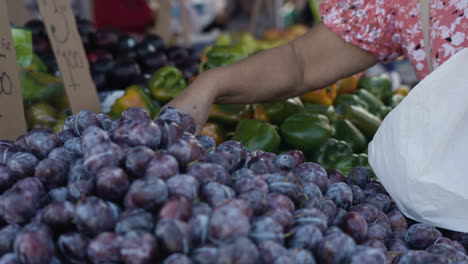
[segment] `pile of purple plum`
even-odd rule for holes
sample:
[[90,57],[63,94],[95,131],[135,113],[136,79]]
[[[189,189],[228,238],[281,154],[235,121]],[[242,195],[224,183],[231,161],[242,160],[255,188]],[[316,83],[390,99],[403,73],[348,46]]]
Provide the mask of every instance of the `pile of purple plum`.
[[[133,36],[111,28],[96,29],[91,21],[77,17],[77,28],[84,46],[90,66],[92,78],[99,91],[120,90],[134,84],[144,84],[145,80],[149,79],[154,72],[165,66],[175,66],[180,69],[187,81],[199,73],[200,55],[195,49],[178,46],[168,46],[158,35],[150,34],[139,36],[140,40]],[[54,57],[44,24],[41,20],[34,19],[27,22],[24,26],[31,31],[34,51],[42,60],[47,67],[49,72],[54,73],[58,71],[58,67]]]
[[157,120],[152,120],[146,112],[139,108],[130,108],[124,112],[119,120],[113,121],[104,115],[85,111],[68,118],[61,132],[53,133],[46,130],[33,130],[18,138],[15,142],[0,140],[0,264],[100,263],[227,264],[271,263],[278,264],[399,263],[467,263],[468,234],[439,230],[430,225],[412,222],[404,217],[380,183],[370,178],[370,172],[362,167],[356,167],[346,176],[336,170],[327,173],[319,164],[304,161],[302,152],[294,150],[279,155],[261,151],[247,151],[239,142],[227,141],[216,147],[213,138],[205,136],[194,136],[195,124],[191,116],[169,107],[163,110]]

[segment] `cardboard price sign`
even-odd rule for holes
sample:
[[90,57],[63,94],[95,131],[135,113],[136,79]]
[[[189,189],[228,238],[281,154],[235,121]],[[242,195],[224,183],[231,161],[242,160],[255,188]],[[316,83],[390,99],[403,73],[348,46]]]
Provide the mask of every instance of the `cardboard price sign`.
[[8,139],[10,140],[14,140],[20,135],[26,133],[26,125],[24,113],[22,94],[14,45],[13,38],[11,33],[9,16],[6,1],[0,1],[0,140]]
[[75,114],[82,110],[89,110],[100,113],[101,111],[100,105],[95,86],[90,74],[89,66],[82,42],[76,24],[76,22],[69,0],[38,0],[38,4],[53,50],[58,65],[60,70],[65,87],[72,112]]

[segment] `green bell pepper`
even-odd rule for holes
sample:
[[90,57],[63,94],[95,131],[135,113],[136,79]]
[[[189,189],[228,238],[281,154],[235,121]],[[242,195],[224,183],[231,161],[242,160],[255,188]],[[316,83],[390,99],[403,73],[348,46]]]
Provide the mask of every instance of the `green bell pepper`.
[[214,46],[206,53],[207,61],[200,65],[200,72],[203,72],[205,70],[232,64],[242,59],[246,58],[249,54],[246,48],[241,45],[224,45],[220,46]]
[[388,103],[392,95],[392,82],[390,76],[386,74],[382,74],[374,77],[362,77],[359,81],[358,88],[367,90],[373,94],[378,98],[385,104],[389,104]]
[[240,121],[235,131],[235,133],[232,139],[241,142],[247,149],[252,150],[261,150],[269,152],[277,152],[279,148],[280,144],[280,137],[276,130],[274,126],[266,122],[259,120],[249,119],[245,119]]
[[339,96],[335,99],[334,106],[337,113],[342,114],[344,113],[344,107],[348,105],[358,106],[366,110],[369,110],[369,105],[363,100],[356,95],[352,94],[343,94]]
[[304,112],[300,113],[297,113],[290,116],[283,121],[280,126],[280,130],[281,136],[285,143],[291,147],[302,150],[307,153],[311,153],[315,151],[332,136],[333,132],[334,132],[329,120],[326,116],[319,114],[314,114]]
[[285,101],[278,102],[268,103],[263,104],[263,109],[267,118],[270,123],[275,124],[279,124],[285,120],[289,116],[295,113],[303,111],[303,106],[301,101],[297,98],[293,98]]
[[345,110],[344,114],[344,118],[350,121],[363,133],[368,141],[372,140],[373,137],[381,123],[382,122],[380,118],[370,113],[364,109],[360,107],[350,105],[346,105],[344,109]]
[[221,33],[216,39],[214,44],[215,46],[230,45],[232,43],[232,39],[231,35],[226,33]]
[[55,108],[49,104],[45,102],[39,102],[25,108],[25,112],[27,124],[29,129],[52,128],[57,121],[57,116]]
[[28,69],[32,69],[31,70],[40,72],[44,73],[48,73],[48,69],[46,65],[40,57],[35,54],[34,53],[32,59],[31,63],[28,67]]
[[339,116],[335,111],[335,110],[334,106],[323,105],[321,104],[316,104],[304,103],[304,111],[308,113],[319,114],[326,115],[332,124],[338,120]]
[[343,156],[347,156],[353,154],[353,152],[349,145],[344,141],[340,141],[333,138],[329,138],[326,143],[321,146],[316,156],[317,163],[324,167],[328,171],[334,169],[333,165],[340,160]]
[[361,99],[367,103],[369,112],[381,118],[385,116],[388,113],[386,107],[381,100],[368,91],[364,89],[359,89],[356,93],[357,96]]
[[238,40],[238,44],[243,46],[247,51],[250,54],[252,54],[258,50],[258,45],[257,41],[251,33],[242,33],[239,39]]
[[147,82],[147,84],[153,97],[157,100],[163,103],[167,103],[174,98],[187,87],[186,83],[183,75],[181,71],[175,67],[171,66],[167,66],[162,68],[155,72]]
[[338,159],[332,164],[331,169],[333,169],[340,170],[344,175],[348,175],[349,173],[352,169],[353,168],[357,166],[361,166],[366,168],[372,171],[370,166],[368,162],[368,159],[366,154],[349,154],[351,155],[346,155],[342,156]]
[[392,96],[390,100],[389,105],[391,108],[395,108],[405,97],[404,95],[400,94],[396,94],[392,95]]
[[33,57],[33,44],[31,31],[25,29],[13,27],[12,26],[11,31],[13,38],[14,46],[16,54],[16,59],[19,66],[23,69],[31,65]]
[[209,121],[210,121],[230,126],[236,126],[239,121],[247,118],[251,118],[252,114],[252,109],[250,105],[234,104],[219,104],[213,105],[209,117]]
[[343,119],[345,120],[338,120],[335,124],[335,132],[334,136],[336,139],[345,141],[350,146],[354,153],[359,153],[363,151],[367,147],[368,143],[365,137],[360,130],[353,125],[349,120]]
[[134,107],[140,107],[144,109],[149,113],[152,118],[155,118],[159,113],[160,108],[152,99],[141,86],[134,85],[127,88],[124,95],[116,100],[114,104],[113,104],[111,108],[110,115],[113,118],[120,118],[122,112],[129,108]]
[[61,79],[47,73],[36,71],[27,68],[23,70],[20,70],[20,81],[22,89],[23,100],[27,102],[32,101],[49,101],[63,94],[65,94],[65,90]]

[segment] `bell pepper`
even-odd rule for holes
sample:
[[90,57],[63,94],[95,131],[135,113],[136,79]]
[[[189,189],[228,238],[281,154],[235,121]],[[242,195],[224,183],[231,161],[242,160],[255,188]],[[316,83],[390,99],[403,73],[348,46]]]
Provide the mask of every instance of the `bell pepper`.
[[280,126],[280,131],[282,138],[286,144],[293,148],[296,148],[302,150],[307,153],[311,153],[316,150],[331,137],[334,131],[328,119],[325,115],[302,112],[303,113],[297,113],[290,116],[283,121]]
[[342,79],[337,82],[337,91],[338,95],[345,94],[351,94],[355,93],[358,87],[359,80],[363,73],[359,73],[343,79]]
[[324,167],[328,171],[335,168],[331,167],[342,158],[341,157],[353,154],[353,152],[349,145],[345,141],[341,141],[333,138],[329,138],[326,143],[322,145],[317,153],[316,158],[317,163]]
[[391,99],[389,103],[389,105],[391,108],[395,108],[405,97],[405,96],[399,93],[395,93],[397,94],[392,95]]
[[28,69],[20,70],[20,81],[22,89],[23,101],[48,101],[53,99],[62,94],[65,94],[65,90],[61,79],[47,73],[36,71],[31,68],[26,68]]
[[327,116],[330,121],[330,122],[334,123],[339,117],[339,116],[335,111],[335,110],[334,106],[329,106],[317,104],[313,104],[305,103],[303,108],[305,112],[309,113],[320,114]]
[[54,124],[53,131],[57,133],[62,130],[64,124],[68,116],[64,114],[59,114],[61,115],[58,115],[56,123]]
[[334,137],[339,140],[345,141],[350,147],[354,153],[359,153],[363,151],[367,147],[368,143],[365,137],[360,130],[353,125],[349,120],[338,120],[335,124],[335,132]]
[[253,119],[257,120],[266,121],[264,122],[269,122],[269,119],[265,111],[265,108],[263,104],[254,104],[252,105],[253,111]]
[[393,109],[393,107],[388,106],[384,106],[381,112],[380,119],[383,120],[389,112],[390,113]]
[[363,89],[359,89],[356,93],[357,96],[361,99],[367,103],[369,112],[381,118],[385,116],[388,113],[386,108],[382,101],[368,91]]
[[356,95],[352,94],[345,94],[338,96],[334,103],[335,109],[337,113],[342,114],[344,113],[344,107],[348,105],[351,105],[360,107],[366,110],[370,109],[369,108],[368,104],[363,100]]
[[175,67],[171,66],[167,66],[162,68],[155,72],[147,82],[147,84],[153,97],[157,100],[163,103],[167,103],[174,98],[187,87],[186,83],[183,75],[181,71]]
[[139,107],[144,108],[154,119],[159,113],[160,107],[155,103],[142,87],[135,85],[129,86],[126,90],[124,95],[116,100],[112,107],[111,106],[110,116],[114,118],[119,118],[122,112],[129,108],[134,107]]
[[305,94],[300,97],[303,102],[308,103],[327,105],[333,105],[334,100],[336,99],[337,93],[337,84],[333,84],[325,88],[309,92]]
[[231,45],[232,41],[232,39],[231,35],[226,33],[221,33],[216,39],[214,45],[217,46],[227,45]]
[[401,86],[397,89],[393,91],[393,94],[400,94],[404,96],[407,96],[409,94],[410,90],[410,88],[408,86],[404,85],[402,86]]
[[309,113],[320,114],[327,116],[327,117],[331,123],[334,123],[339,118],[339,114],[335,111],[335,107],[334,106],[330,106],[315,104],[310,104],[306,103],[305,105],[304,103],[304,111]]
[[40,57],[35,54],[34,53],[31,62],[31,64],[25,69],[30,70],[44,73],[48,73],[48,69],[46,65]]
[[249,119],[245,119],[240,121],[235,131],[235,133],[232,139],[241,142],[247,149],[252,150],[262,150],[268,152],[277,152],[279,148],[280,144],[280,137],[274,126],[266,122],[259,120]]
[[218,145],[225,141],[226,139],[226,133],[224,129],[218,124],[210,122],[207,122],[204,126],[201,133],[202,135],[206,135],[212,137],[215,141],[217,145]]
[[346,105],[344,108],[344,117],[353,123],[365,136],[368,141],[372,140],[373,137],[381,123],[381,119],[365,110],[363,108],[351,105]]
[[383,74],[378,76],[372,77],[362,77],[359,81],[359,88],[367,90],[373,94],[378,98],[384,103],[387,104],[390,99],[392,95],[392,82],[390,78],[387,74]]
[[349,155],[345,155],[341,156],[331,165],[331,169],[333,169],[340,170],[344,175],[348,175],[349,173],[352,169],[353,168],[357,166],[361,166],[371,170],[371,168],[368,162],[368,159],[366,154],[351,154]]
[[248,33],[242,33],[238,41],[239,45],[241,45],[246,49],[249,54],[251,54],[258,50],[258,44],[256,39],[254,38],[252,34]]
[[285,101],[253,105],[254,113],[254,119],[261,120],[274,124],[279,124],[290,115],[298,112],[303,111],[303,107],[302,103],[299,98],[292,98]]
[[252,118],[252,108],[250,105],[234,104],[225,104],[221,105],[219,104],[217,105],[213,105],[209,117],[209,121],[210,121],[226,125],[235,126],[241,119]]
[[48,128],[52,128],[55,123],[57,122],[57,118],[56,109],[49,104],[45,102],[39,102],[30,106],[26,106],[25,112],[28,129]]
[[210,69],[227,65],[232,64],[247,57],[249,55],[247,49],[241,45],[224,45],[222,46],[214,46],[206,53],[207,61],[200,65],[200,72]]

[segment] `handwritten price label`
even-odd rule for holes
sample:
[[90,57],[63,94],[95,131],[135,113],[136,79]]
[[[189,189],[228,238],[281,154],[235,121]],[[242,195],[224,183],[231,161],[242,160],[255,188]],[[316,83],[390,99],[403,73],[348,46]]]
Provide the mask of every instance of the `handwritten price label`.
[[70,5],[69,0],[38,0],[39,10],[42,15],[47,32],[63,79],[71,109],[74,114],[82,110],[90,110],[96,112],[101,112],[100,105],[95,86],[91,77],[88,63],[80,36],[78,32],[74,15]]
[[21,87],[19,78],[18,69],[12,35],[11,34],[10,23],[6,1],[0,1],[0,140],[8,139],[10,140],[14,140],[20,135],[26,133],[26,123],[24,113]]

